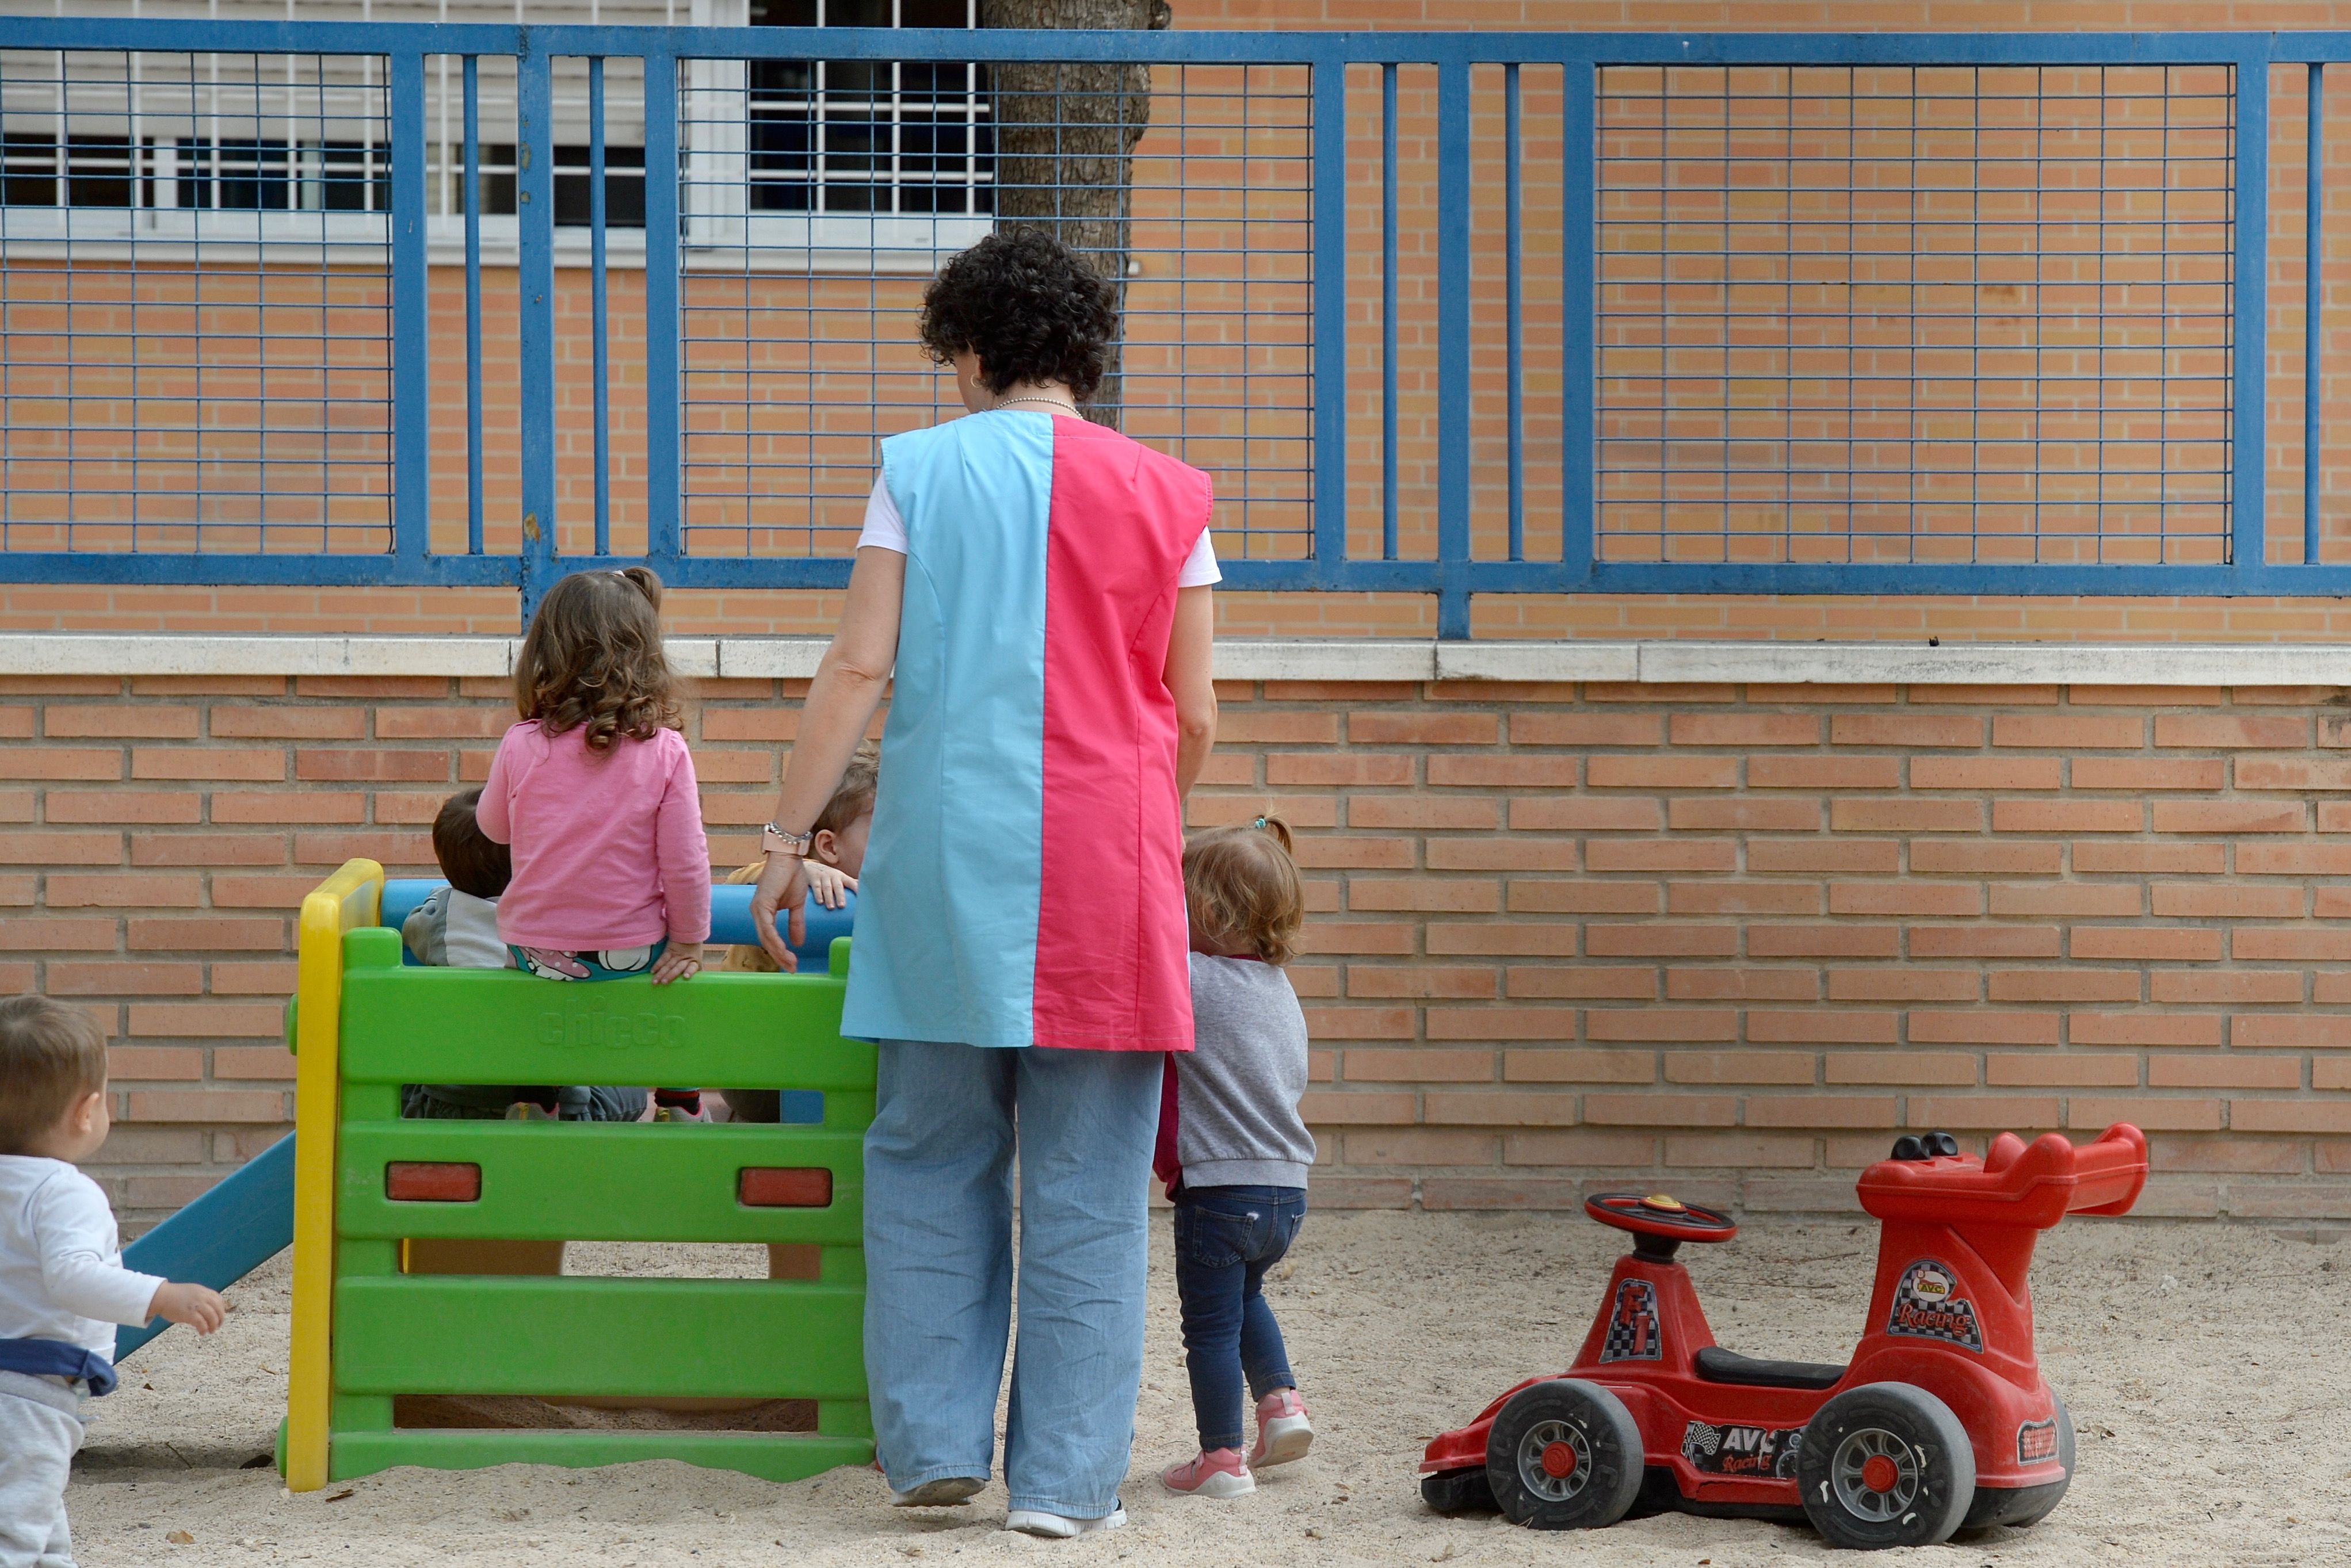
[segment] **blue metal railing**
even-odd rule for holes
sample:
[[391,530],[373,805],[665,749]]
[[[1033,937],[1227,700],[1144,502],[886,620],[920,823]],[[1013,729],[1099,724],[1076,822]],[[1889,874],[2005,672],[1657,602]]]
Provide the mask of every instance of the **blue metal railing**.
[[[1520,593],[2309,595],[2351,593],[2351,562],[2324,559],[2324,64],[2351,53],[2351,35],[1739,36],[1077,33],[804,28],[704,29],[12,18],[0,67],[0,581],[517,587],[527,607],[560,571],[643,560],[687,588],[841,586],[878,435],[942,417],[944,386],[910,348],[922,280],[946,253],[1068,192],[1059,140],[1093,134],[1116,94],[1148,95],[1115,238],[1088,231],[1128,291],[1118,418],[1217,477],[1218,546],[1229,587],[1435,595],[1442,635],[1467,636],[1472,595]],[[2304,255],[2271,246],[2273,105],[2305,116]],[[2270,524],[2269,402],[2303,397],[2302,539]],[[2299,388],[2264,368],[2272,268],[2300,259],[2306,323]],[[615,171],[635,153],[642,143],[643,229],[614,221]],[[463,335],[435,317],[434,267],[462,268]],[[180,346],[168,368],[92,345],[157,338]],[[1148,87],[1104,88],[1102,67],[1149,67]],[[462,140],[449,130],[448,62],[462,69]]]

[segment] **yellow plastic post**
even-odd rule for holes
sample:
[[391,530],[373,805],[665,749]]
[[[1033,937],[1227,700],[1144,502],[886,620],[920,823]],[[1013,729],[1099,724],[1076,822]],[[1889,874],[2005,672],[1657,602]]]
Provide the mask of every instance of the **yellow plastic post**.
[[305,898],[300,911],[298,952],[296,1163],[291,1340],[288,1368],[285,1480],[292,1491],[319,1490],[329,1480],[331,1386],[331,1320],[334,1267],[334,1194],[340,1088],[340,1009],[344,932],[377,921],[383,879],[381,866],[369,859],[350,859]]

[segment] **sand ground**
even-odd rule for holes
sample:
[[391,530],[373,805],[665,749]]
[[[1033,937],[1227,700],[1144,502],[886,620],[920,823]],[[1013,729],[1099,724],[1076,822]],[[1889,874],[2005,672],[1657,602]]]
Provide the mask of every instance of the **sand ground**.
[[[237,1468],[268,1450],[282,1408],[288,1307],[283,1259],[232,1294],[238,1312],[210,1342],[173,1330],[131,1364],[123,1392],[99,1404],[69,1501],[82,1564],[481,1564],[707,1565],[1064,1562],[1203,1568],[1266,1564],[1781,1564],[1827,1559],[1826,1546],[1802,1528],[1663,1515],[1583,1535],[1525,1532],[1488,1518],[1440,1519],[1420,1504],[1414,1467],[1426,1437],[1465,1420],[1515,1379],[1571,1360],[1622,1239],[1578,1217],[1363,1213],[1312,1216],[1274,1297],[1320,1431],[1310,1459],[1267,1474],[1256,1496],[1226,1503],[1172,1497],[1153,1478],[1188,1452],[1189,1416],[1161,1216],[1155,1241],[1150,1338],[1125,1530],[1067,1543],[1006,1534],[1000,1486],[959,1510],[893,1511],[871,1473],[844,1470],[788,1487],[665,1462],[584,1473],[519,1465],[468,1474],[402,1469],[294,1498],[270,1469]],[[1889,1559],[1944,1565],[2351,1563],[2351,1373],[2343,1303],[2351,1258],[2341,1247],[2247,1228],[2073,1220],[2045,1240],[2034,1270],[2042,1359],[2081,1434],[2077,1480],[2063,1507],[2033,1531],[1992,1532]],[[1749,1355],[1833,1361],[1848,1355],[1866,1302],[1876,1235],[1870,1225],[1761,1222],[1727,1246],[1686,1252],[1719,1340]],[[611,1249],[577,1259],[574,1272],[643,1272],[682,1261]],[[692,1263],[705,1272],[758,1272],[751,1250],[693,1249]]]

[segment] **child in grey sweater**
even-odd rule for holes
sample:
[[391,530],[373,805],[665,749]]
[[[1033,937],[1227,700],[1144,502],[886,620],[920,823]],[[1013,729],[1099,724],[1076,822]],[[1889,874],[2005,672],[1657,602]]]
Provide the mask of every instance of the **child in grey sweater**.
[[[1161,1477],[1171,1491],[1225,1499],[1254,1490],[1253,1469],[1299,1459],[1311,1445],[1311,1426],[1262,1284],[1266,1272],[1286,1253],[1304,1219],[1307,1175],[1316,1147],[1298,1111],[1308,1076],[1308,1037],[1302,1012],[1285,972],[1305,912],[1288,827],[1280,820],[1262,816],[1248,826],[1198,835],[1186,847],[1183,864],[1189,913],[1195,1049],[1170,1054],[1155,1167],[1175,1204],[1175,1265],[1201,1452]],[[1243,1376],[1255,1400],[1259,1437],[1245,1460],[1241,1453]]]

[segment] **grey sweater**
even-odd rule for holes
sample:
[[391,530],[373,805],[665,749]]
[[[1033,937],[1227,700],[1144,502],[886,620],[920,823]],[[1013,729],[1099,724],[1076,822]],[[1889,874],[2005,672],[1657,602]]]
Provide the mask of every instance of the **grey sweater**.
[[497,900],[482,898],[445,887],[435,891],[411,911],[402,924],[403,943],[421,965],[490,969],[514,967],[514,957],[497,931]]
[[1186,1189],[1228,1186],[1305,1187],[1316,1147],[1298,1110],[1308,1078],[1308,1034],[1301,1009],[1286,974],[1278,967],[1254,961],[1195,954],[1189,955],[1196,1048],[1170,1055],[1176,1115],[1172,1152],[1163,1147],[1159,1175],[1173,1182],[1176,1164]]

